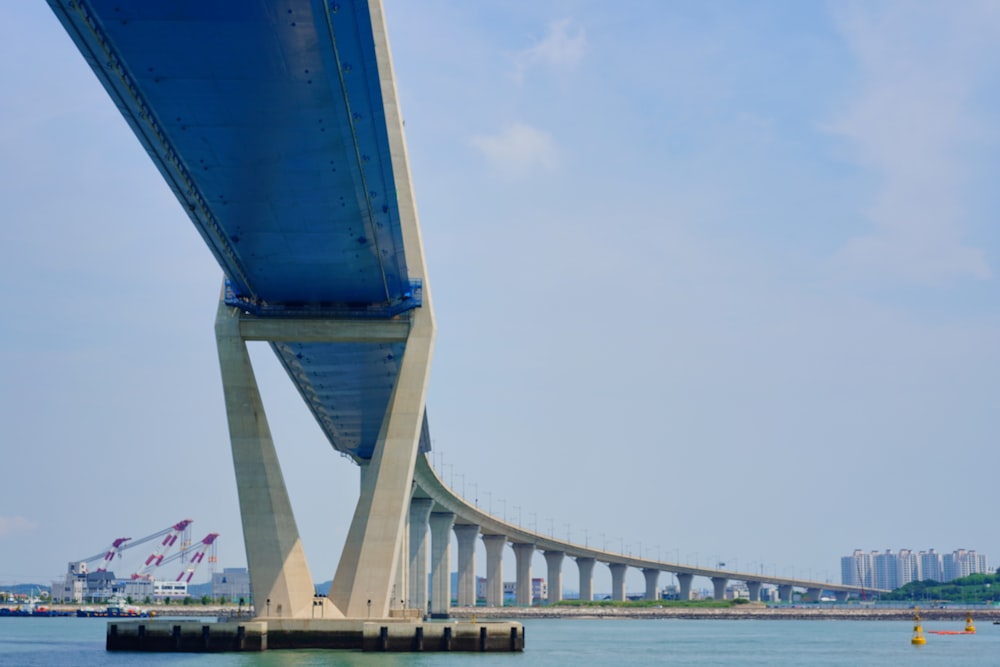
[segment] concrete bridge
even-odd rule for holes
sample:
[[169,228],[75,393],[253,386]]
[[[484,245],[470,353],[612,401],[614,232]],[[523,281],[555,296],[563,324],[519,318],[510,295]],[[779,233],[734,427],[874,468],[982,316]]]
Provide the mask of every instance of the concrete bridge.
[[[531,557],[537,549],[546,555],[551,601],[561,598],[564,561],[576,560],[582,596],[591,597],[593,569],[598,561],[610,567],[615,598],[623,599],[626,568],[643,570],[648,597],[655,594],[659,572],[674,572],[686,597],[694,576],[710,577],[719,598],[731,578],[746,581],[754,597],[766,581],[788,594],[799,586],[815,599],[823,589],[845,596],[854,588],[647,560],[564,542],[510,524],[465,503],[445,486],[426,462],[431,440],[426,409],[428,376],[436,328],[383,11],[379,0],[222,0],[200,3],[165,0],[47,0],[174,194],[182,216],[194,224],[224,276],[215,329],[248,564],[257,608],[277,620],[323,618],[386,618],[424,608],[429,531],[434,612],[447,613],[450,533],[458,538],[459,604],[474,603],[475,539],[485,541],[490,604],[502,604],[502,552],[508,543],[516,554],[518,602],[530,603]],[[317,600],[305,555],[247,349],[247,341],[268,341],[334,450],[361,467],[361,490],[329,595]],[[206,297],[219,293],[217,286],[206,286]]]
[[[409,514],[409,566],[411,581],[408,600],[399,603],[421,609],[427,608],[426,591],[419,585],[430,573],[431,583],[430,613],[446,615],[453,596],[461,607],[476,605],[476,539],[482,539],[486,551],[487,606],[503,606],[503,549],[509,545],[514,553],[516,566],[516,604],[532,605],[532,558],[537,550],[545,556],[549,604],[561,600],[565,580],[563,570],[567,560],[575,561],[579,584],[579,598],[593,600],[593,577],[595,565],[599,563],[609,568],[612,580],[612,600],[626,600],[625,577],[628,568],[640,569],[645,579],[644,599],[657,599],[660,574],[666,572],[677,576],[680,599],[690,599],[693,577],[706,577],[712,582],[714,599],[724,599],[727,585],[735,581],[745,581],[752,601],[760,601],[762,585],[776,586],[782,601],[791,601],[793,589],[803,589],[806,601],[818,601],[823,593],[830,593],[839,601],[845,601],[850,594],[861,595],[882,592],[859,587],[715,568],[699,567],[633,556],[566,541],[509,523],[469,503],[445,484],[432,468],[426,456],[421,456],[415,468],[415,486]],[[457,541],[458,596],[449,590],[452,567],[450,560],[451,532]],[[429,533],[431,559],[428,567],[425,557]]]

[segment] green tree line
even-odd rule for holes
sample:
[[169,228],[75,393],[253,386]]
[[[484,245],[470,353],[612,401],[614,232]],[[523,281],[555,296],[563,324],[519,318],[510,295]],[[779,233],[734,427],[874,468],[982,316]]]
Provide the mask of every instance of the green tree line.
[[943,583],[932,580],[926,580],[911,582],[890,593],[880,595],[880,600],[893,601],[940,601],[974,603],[1000,602],[1000,570],[993,574],[974,574]]

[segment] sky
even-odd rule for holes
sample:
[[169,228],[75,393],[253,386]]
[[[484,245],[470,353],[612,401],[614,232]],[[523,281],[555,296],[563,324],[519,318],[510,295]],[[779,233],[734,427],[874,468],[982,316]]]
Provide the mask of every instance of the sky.
[[[581,543],[684,563],[840,582],[839,558],[855,550],[975,548],[1000,567],[1000,534],[992,527],[1000,424],[1000,187],[1000,6],[993,2],[691,2],[503,1],[384,1],[438,328],[428,401],[435,467],[461,494],[508,520]],[[244,554],[213,331],[221,270],[46,4],[0,3],[0,199],[3,203],[0,328],[0,584],[49,581],[64,574],[67,562],[99,553],[117,536],[138,538],[190,517],[195,540],[218,531],[219,567],[244,566]],[[252,355],[315,581],[332,578],[357,496],[358,468],[332,450],[268,348],[255,343]],[[610,591],[608,568],[598,567],[594,588]],[[564,586],[577,589],[576,568],[565,565]],[[643,591],[641,573],[629,572],[628,591]]]

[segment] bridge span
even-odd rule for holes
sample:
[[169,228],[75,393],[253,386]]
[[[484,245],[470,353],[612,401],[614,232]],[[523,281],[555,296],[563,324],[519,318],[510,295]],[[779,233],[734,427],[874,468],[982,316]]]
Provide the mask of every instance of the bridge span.
[[593,574],[596,563],[607,565],[612,576],[612,600],[626,600],[625,575],[629,568],[640,570],[645,578],[644,599],[657,599],[660,574],[666,572],[677,576],[680,599],[691,599],[693,577],[706,577],[712,582],[714,599],[724,599],[727,585],[734,580],[747,584],[751,601],[760,601],[762,585],[767,584],[777,587],[781,601],[791,601],[793,589],[805,589],[805,600],[818,601],[824,592],[832,593],[838,601],[845,601],[850,594],[864,595],[884,591],[831,583],[675,563],[619,553],[559,539],[503,520],[470,503],[448,486],[435,472],[426,456],[420,456],[414,472],[415,487],[410,506],[410,577],[414,584],[409,591],[411,605],[426,609],[425,593],[417,583],[427,579],[428,567],[423,557],[429,528],[432,555],[430,564],[431,590],[430,610],[432,614],[447,615],[452,595],[450,584],[450,541],[452,531],[457,541],[458,605],[463,607],[476,605],[475,539],[482,539],[486,552],[487,606],[503,606],[503,548],[509,544],[515,556],[516,578],[516,601],[518,605],[532,605],[531,562],[535,551],[543,553],[546,562],[549,604],[563,599],[563,568],[567,559],[575,561],[578,570],[580,599],[593,600]]
[[[430,445],[426,397],[436,326],[382,5],[378,0],[220,0],[216,2],[48,0],[52,9],[176,197],[182,215],[192,223],[224,274],[215,331],[248,566],[259,615],[280,619],[310,620],[320,605],[324,619],[390,618],[399,607],[425,610],[427,567],[432,571],[434,613],[447,613],[451,532],[458,538],[459,604],[475,603],[475,543],[480,536],[485,545],[489,604],[502,605],[503,549],[509,543],[516,557],[518,602],[531,603],[531,559],[536,550],[546,555],[551,601],[561,598],[564,560],[576,560],[582,596],[591,597],[595,563],[610,567],[615,598],[624,598],[627,568],[643,570],[647,596],[655,595],[659,573],[674,572],[686,597],[694,576],[711,578],[718,598],[730,579],[744,580],[755,597],[766,581],[788,594],[797,586],[816,599],[824,589],[846,596],[853,588],[655,561],[561,541],[501,520],[465,502],[442,483],[426,461]],[[332,447],[361,467],[361,489],[329,595],[317,601],[310,572],[247,349],[248,340],[269,343]]]

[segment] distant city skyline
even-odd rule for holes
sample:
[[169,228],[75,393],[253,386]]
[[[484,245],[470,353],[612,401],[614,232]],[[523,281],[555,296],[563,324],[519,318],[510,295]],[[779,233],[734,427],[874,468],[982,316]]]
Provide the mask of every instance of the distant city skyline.
[[890,550],[865,552],[857,548],[851,555],[841,557],[841,584],[894,590],[914,581],[930,580],[945,582],[976,573],[993,573],[987,555],[972,549],[956,549],[949,553],[939,553],[933,548],[916,552],[906,548],[894,553]]

